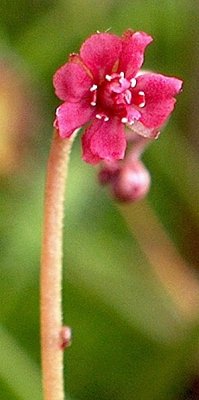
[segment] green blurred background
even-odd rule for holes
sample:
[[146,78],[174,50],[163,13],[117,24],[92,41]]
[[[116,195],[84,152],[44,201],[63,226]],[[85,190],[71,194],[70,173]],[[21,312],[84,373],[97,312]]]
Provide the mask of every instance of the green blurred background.
[[67,400],[188,400],[199,399],[199,300],[198,264],[199,258],[199,192],[198,161],[199,143],[198,139],[199,123],[199,2],[192,0],[42,0],[1,0],[0,7],[0,238],[1,277],[0,282],[0,400],[41,400],[39,320],[39,266],[45,169],[51,141],[54,111],[59,102],[53,93],[52,76],[57,67],[66,61],[69,53],[78,50],[83,40],[97,30],[103,31],[109,28],[119,35],[127,28],[146,31],[156,39],[147,51],[145,68],[182,78],[185,82],[183,95],[179,96],[176,110],[161,136],[146,152],[144,160],[152,175],[152,186],[147,200],[130,206],[119,206],[113,202],[106,191],[98,186],[95,169],[81,161],[80,139],[76,139],[71,159],[69,185],[67,192],[64,249],[64,322],[73,328],[73,345],[66,351],[65,366]]

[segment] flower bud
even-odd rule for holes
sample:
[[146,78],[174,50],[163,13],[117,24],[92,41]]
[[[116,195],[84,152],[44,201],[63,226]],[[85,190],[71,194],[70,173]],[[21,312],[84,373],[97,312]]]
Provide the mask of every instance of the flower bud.
[[117,177],[112,184],[112,193],[115,199],[121,202],[131,202],[139,200],[145,197],[149,190],[150,186],[150,174],[141,161],[135,159],[135,161],[127,164],[122,167]]
[[72,338],[72,331],[70,327],[68,326],[63,326],[60,333],[60,346],[62,350],[63,350],[71,346]]
[[100,171],[99,170],[98,179],[100,184],[104,186],[105,185],[112,183],[117,177],[119,173],[119,162],[117,161],[106,161],[108,162],[104,162],[102,167]]

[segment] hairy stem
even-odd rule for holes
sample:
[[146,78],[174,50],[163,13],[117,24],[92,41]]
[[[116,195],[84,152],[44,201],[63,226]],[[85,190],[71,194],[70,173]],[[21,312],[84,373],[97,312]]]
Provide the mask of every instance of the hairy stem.
[[63,358],[63,349],[61,343],[62,315],[62,287],[63,229],[64,203],[65,189],[68,172],[68,165],[70,153],[75,133],[68,139],[61,139],[57,131],[55,130],[47,168],[47,172],[44,209],[44,224],[41,265],[41,347],[43,382],[44,400],[64,400]]

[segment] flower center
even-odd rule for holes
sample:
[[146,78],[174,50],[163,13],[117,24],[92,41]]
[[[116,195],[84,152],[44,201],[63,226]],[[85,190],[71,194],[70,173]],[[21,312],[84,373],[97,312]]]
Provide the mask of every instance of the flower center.
[[101,119],[108,121],[110,117],[115,116],[121,118],[121,122],[126,123],[134,123],[128,119],[128,111],[129,107],[141,108],[145,106],[145,94],[143,91],[139,91],[135,90],[136,85],[137,83],[135,77],[129,80],[124,77],[124,72],[119,73],[121,74],[115,73],[111,75],[106,75],[104,81],[99,87],[95,84],[89,89],[92,94],[92,100],[90,104],[93,106],[97,106],[97,111],[96,118]]
[[124,78],[124,74],[115,74],[110,75],[106,75],[104,81],[99,89],[98,98],[99,105],[104,111],[108,112],[111,116],[113,114],[122,117],[126,115],[126,106],[131,104],[132,100],[132,95],[130,90],[130,82]]

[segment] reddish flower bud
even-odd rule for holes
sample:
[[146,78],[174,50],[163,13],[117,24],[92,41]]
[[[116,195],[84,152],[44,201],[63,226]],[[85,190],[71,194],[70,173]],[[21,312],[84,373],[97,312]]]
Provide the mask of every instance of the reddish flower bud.
[[100,171],[99,170],[98,178],[99,182],[101,185],[105,185],[109,184],[115,180],[119,173],[120,169],[117,161],[113,162],[104,162],[102,167]]
[[125,202],[131,202],[139,200],[145,197],[149,190],[150,186],[150,174],[141,161],[136,160],[133,163],[125,165],[121,169],[117,179],[113,182],[112,187],[112,191],[113,195],[118,201]]
[[63,350],[71,346],[72,338],[72,332],[71,328],[67,326],[63,326],[60,333],[60,342],[61,340],[60,346],[62,350]]

